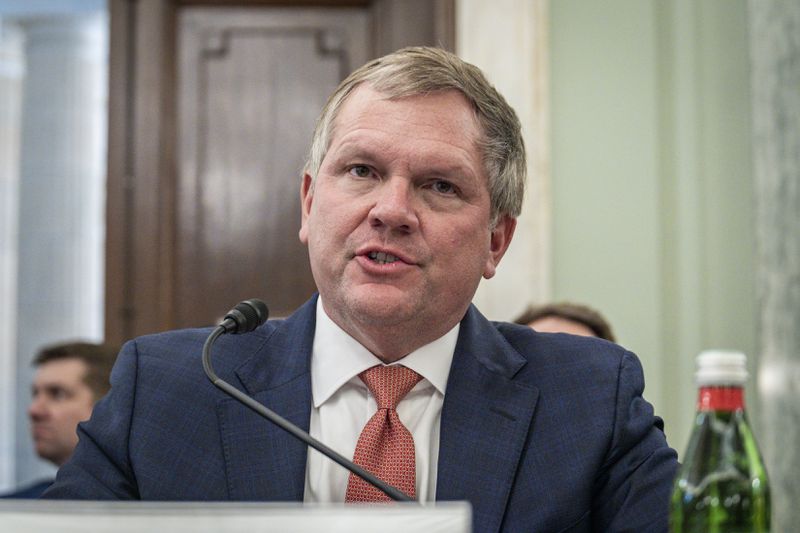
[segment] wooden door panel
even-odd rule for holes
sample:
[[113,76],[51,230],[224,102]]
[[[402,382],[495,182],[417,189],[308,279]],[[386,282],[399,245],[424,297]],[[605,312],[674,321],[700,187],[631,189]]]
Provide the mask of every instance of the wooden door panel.
[[317,114],[341,79],[354,67],[367,59],[369,22],[365,9],[308,10],[263,9],[256,13],[249,10],[226,10],[223,17],[217,10],[185,10],[180,22],[179,136],[181,140],[179,157],[176,286],[176,327],[214,322],[220,313],[241,299],[257,296],[267,301],[273,315],[287,316],[315,290],[306,251],[297,238],[300,221],[299,188],[303,166]]

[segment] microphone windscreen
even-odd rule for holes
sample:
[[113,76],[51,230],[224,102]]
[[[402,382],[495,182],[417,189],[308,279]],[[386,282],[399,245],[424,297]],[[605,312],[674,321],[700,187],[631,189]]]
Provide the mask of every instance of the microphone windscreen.
[[250,332],[262,325],[267,321],[269,314],[268,308],[264,302],[258,299],[251,299],[240,302],[225,316],[223,323],[230,324],[229,320],[233,321],[235,325],[227,331],[229,333],[238,334]]

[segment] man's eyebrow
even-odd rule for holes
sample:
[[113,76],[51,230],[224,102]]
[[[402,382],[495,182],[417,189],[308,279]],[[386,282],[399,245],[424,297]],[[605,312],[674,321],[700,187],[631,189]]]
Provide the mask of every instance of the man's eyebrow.
[[364,143],[352,141],[346,141],[338,146],[335,151],[335,159],[338,159],[342,157],[349,157],[358,156],[370,158],[374,158],[381,150],[370,144],[365,145]]
[[69,390],[70,387],[64,384],[60,383],[46,383],[36,386],[37,385],[32,386],[32,390],[54,391],[55,390]]

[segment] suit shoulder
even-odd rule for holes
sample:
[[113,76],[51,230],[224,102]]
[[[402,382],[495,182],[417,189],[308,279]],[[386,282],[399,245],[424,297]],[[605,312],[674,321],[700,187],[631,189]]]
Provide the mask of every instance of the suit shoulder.
[[589,373],[600,370],[618,369],[625,357],[637,357],[620,345],[599,338],[579,336],[563,333],[549,333],[537,332],[527,326],[496,321],[494,325],[498,331],[515,350],[529,362],[526,366],[528,371],[555,367],[577,371],[581,374]]
[[[159,333],[144,335],[127,342],[123,347],[123,352],[134,352],[140,361],[145,360],[152,362],[156,360],[173,365],[179,365],[200,360],[204,344],[213,330],[212,327],[173,330]],[[226,335],[219,337],[214,346],[215,364],[218,360],[221,366],[238,365],[256,349],[265,343],[275,330],[281,320],[273,320],[266,323],[254,331],[244,335]]]

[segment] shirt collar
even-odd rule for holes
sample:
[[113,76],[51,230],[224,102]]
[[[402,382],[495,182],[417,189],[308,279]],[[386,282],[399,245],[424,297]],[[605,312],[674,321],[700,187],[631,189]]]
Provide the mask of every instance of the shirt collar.
[[[315,408],[317,408],[330,398],[339,388],[363,371],[376,365],[384,363],[331,320],[323,308],[320,296],[317,301],[316,322],[311,362],[312,395]],[[442,394],[444,394],[458,336],[460,324],[456,324],[451,330],[441,337],[407,355],[398,362],[418,373]]]

